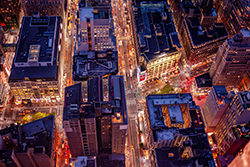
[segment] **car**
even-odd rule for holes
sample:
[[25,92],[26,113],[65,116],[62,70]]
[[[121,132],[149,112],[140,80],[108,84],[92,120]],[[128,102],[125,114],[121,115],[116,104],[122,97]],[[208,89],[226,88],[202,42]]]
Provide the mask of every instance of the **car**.
[[26,110],[25,113],[26,114],[30,113],[32,111],[30,110]]
[[23,111],[19,111],[19,115],[23,116],[24,114],[25,116],[25,112],[22,110]]

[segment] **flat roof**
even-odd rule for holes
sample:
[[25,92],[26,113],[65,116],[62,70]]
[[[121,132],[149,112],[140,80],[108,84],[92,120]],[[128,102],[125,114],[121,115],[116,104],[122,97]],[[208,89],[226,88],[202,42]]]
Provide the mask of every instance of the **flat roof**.
[[[66,87],[65,90],[64,105],[63,116],[63,120],[67,120],[75,118],[79,118],[80,117],[80,113],[79,109],[82,103],[82,92],[81,83],[77,83],[77,84],[70,86]],[[78,106],[75,106],[76,110],[72,110],[72,104]]]
[[203,74],[199,76],[195,77],[195,80],[198,88],[207,87],[212,87],[212,80],[209,74],[210,73],[206,73],[204,74]]
[[170,140],[174,140],[175,138],[175,134],[179,133],[179,132],[178,128],[165,128],[161,129],[158,129],[154,131],[154,141],[159,141]]
[[165,127],[164,119],[161,106],[168,106],[168,111],[170,115],[171,121],[182,122],[183,122],[183,118],[182,113],[179,107],[177,107],[178,105],[183,104],[189,104],[190,108],[192,108],[192,98],[191,94],[187,93],[189,94],[162,94],[152,95],[148,95],[146,99],[147,101],[147,105],[150,123],[152,129],[159,127]]
[[229,94],[228,93],[225,86],[214,86],[211,88],[213,88],[216,94],[217,98],[220,98],[225,97]]
[[94,51],[90,52],[80,52],[79,55],[78,55],[74,57],[73,72],[73,79],[77,81],[87,80],[89,78],[111,74],[115,75],[118,71],[118,55],[117,51],[108,51],[104,52],[98,51]]
[[26,137],[30,137],[40,133],[44,131],[50,132],[50,136],[52,140],[54,136],[53,137],[54,125],[54,116],[52,115],[45,117],[41,119],[39,119],[35,121],[22,125],[21,130],[22,128],[22,132]]
[[[243,35],[243,37],[248,38],[250,38],[250,29],[247,27],[243,29],[242,28],[241,32]],[[249,6],[250,6],[250,5],[249,4]]]
[[80,21],[86,21],[88,17],[91,21],[92,20],[94,19],[94,12],[93,14],[94,8],[92,7],[83,7],[85,8],[80,8]]
[[[38,146],[44,146],[45,148],[45,153],[50,156],[53,148],[50,146],[52,146],[52,142],[54,138],[54,124],[55,119],[53,115],[51,115],[41,119],[25,124],[21,126],[22,136],[24,138],[23,143],[28,143],[29,148],[30,147],[34,147],[34,152],[38,152],[43,151],[38,148],[35,147]],[[27,151],[22,149],[24,148],[19,148],[19,151]],[[32,137],[35,136],[31,141],[29,137]]]
[[103,101],[103,84],[102,77],[94,77],[96,78],[89,79],[87,80],[88,98],[88,102],[94,102],[92,101],[98,102]]
[[[127,106],[126,101],[126,97],[124,81],[124,76],[115,75],[111,75],[108,79],[109,79],[109,99],[113,104],[116,107],[113,109],[114,113],[113,122],[116,123],[128,123]],[[119,92],[118,95],[119,95],[118,97],[116,92],[115,94],[114,91],[118,91]]]
[[168,108],[169,115],[171,120],[171,123],[184,123],[183,117],[181,109],[179,105],[169,105]]
[[[180,149],[180,147],[164,146],[160,148],[155,148],[155,153],[157,165],[160,167],[165,167],[167,163],[169,167],[173,167],[180,166],[194,166],[198,165],[203,166],[208,166],[215,167],[215,163],[213,159],[212,152],[209,145],[206,133],[204,129],[205,128],[189,128],[185,129],[180,129],[178,133],[178,134],[186,136],[188,136],[188,138],[183,144],[181,148],[183,148],[184,149]],[[193,156],[186,159],[187,158],[182,158],[183,152],[186,149],[184,148],[188,148],[192,150]]]
[[48,80],[57,80],[58,63],[57,63],[59,55],[57,55],[58,49],[59,34],[60,24],[60,17],[56,16],[50,16],[32,17],[27,16],[23,17],[22,26],[19,34],[19,38],[15,55],[12,66],[11,73],[9,79],[10,83],[28,78],[31,80],[41,79]]
[[166,163],[168,167],[172,167],[187,166],[195,166],[195,160],[191,159],[181,159],[179,154],[179,149],[178,147],[175,147],[171,148],[164,148],[160,149],[158,148],[155,149],[156,161],[158,167],[166,167]]
[[144,1],[140,3],[140,9],[135,13],[135,17],[136,27],[138,35],[138,40],[139,42],[141,55],[145,57],[147,61],[157,58],[164,53],[169,53],[173,52],[178,51],[181,47],[172,17],[171,13],[168,10],[167,3],[163,1],[158,1],[148,2]]
[[190,35],[190,37],[194,46],[198,46],[211,41],[217,40],[221,38],[225,38],[226,39],[228,35],[227,31],[223,23],[214,23],[213,28],[212,30],[206,31],[203,30],[200,24],[200,20],[196,17],[187,17],[189,18],[185,18],[185,22],[187,25],[188,30]]

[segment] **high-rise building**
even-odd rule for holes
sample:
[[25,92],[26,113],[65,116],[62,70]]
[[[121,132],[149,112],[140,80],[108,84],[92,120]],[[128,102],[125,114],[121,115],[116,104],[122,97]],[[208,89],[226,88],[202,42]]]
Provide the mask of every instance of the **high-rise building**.
[[111,13],[111,9],[109,7],[97,8],[91,7],[88,7],[84,8],[80,8],[80,20],[78,32],[79,39],[77,47],[77,54],[81,55],[81,52],[92,51],[99,51],[116,50],[116,40],[113,34],[113,26]]
[[100,76],[104,76],[112,74],[115,75],[118,71],[118,54],[116,50],[116,39],[114,33],[113,22],[111,12],[111,7],[106,5],[102,6],[94,6],[80,8],[79,18],[78,33],[78,41],[77,41],[73,67],[73,77],[74,81],[78,81],[87,80],[88,78],[92,78]]
[[43,100],[41,101],[55,102],[60,100],[61,92],[61,87],[62,85],[61,80],[62,72],[59,59],[61,51],[61,36],[60,17],[54,16],[50,16],[32,17],[26,16],[28,17],[23,17],[22,26],[19,34],[19,38],[15,55],[12,66],[11,73],[9,79],[9,84],[14,95],[17,101],[26,100],[36,101]]
[[219,153],[222,154],[229,153],[234,155],[240,150],[238,146],[244,144],[244,141],[237,142],[238,138],[244,137],[244,133],[248,132],[247,131],[246,127],[239,127],[248,124],[250,120],[250,93],[246,91],[243,92],[237,92],[230,104],[221,118],[214,131],[218,149]]
[[88,95],[88,102],[93,103],[94,112],[96,116],[97,129],[98,133],[98,145],[100,153],[107,153],[124,154],[125,148],[125,142],[127,130],[127,120],[126,103],[125,94],[124,81],[122,76],[114,76],[112,75],[108,77],[108,91],[109,101],[102,101],[104,97],[100,98],[97,97],[103,96],[103,91],[95,92],[92,91],[91,87],[98,88],[98,90],[102,90],[103,84],[101,78],[97,79],[92,79],[94,82],[89,81],[93,84],[88,84],[88,94],[92,94],[92,96]]
[[2,0],[0,4],[0,25],[4,27],[4,28],[19,27],[19,23],[20,7],[20,1],[18,0]]
[[221,19],[226,26],[227,29],[230,35],[233,35],[239,32],[242,28],[249,27],[250,25],[250,14],[249,1],[247,0],[237,0],[233,1],[227,0],[216,0],[215,2],[215,6],[216,6],[219,18]]
[[63,127],[65,131],[68,141],[68,143],[72,157],[73,158],[84,155],[83,143],[81,126],[80,119],[80,109],[82,101],[81,87],[81,83],[71,86],[65,88],[64,110],[63,115]]
[[250,28],[246,28],[241,30],[238,34],[234,35],[231,39],[226,40],[222,46],[219,49],[217,53],[214,61],[211,67],[210,71],[210,75],[213,81],[213,85],[223,85],[235,87],[238,87],[243,78],[249,70],[250,68]]
[[84,149],[85,155],[88,155],[97,156],[100,150],[98,146],[98,139],[97,132],[98,134],[97,124],[97,120],[95,112],[94,106],[90,104],[83,104],[82,112],[80,116],[81,117],[80,124],[81,122],[82,136]]
[[139,10],[134,11],[136,29],[140,55],[139,59],[142,71],[145,73],[146,71],[146,76],[144,73],[143,81],[151,81],[156,78],[168,78],[176,76],[176,74],[179,74],[179,66],[178,66],[182,52],[182,48],[179,42],[179,40],[169,7],[166,1],[156,1],[152,2],[144,1],[139,1],[138,5],[135,7]]
[[112,136],[112,153],[121,154],[125,154],[125,145],[127,133],[128,120],[127,115],[126,96],[125,92],[124,77],[122,76],[110,76],[109,79],[109,98],[114,107],[111,108],[113,108],[112,125],[112,130],[111,128]]
[[63,122],[65,131],[68,139],[71,152],[73,158],[83,155],[99,156],[103,156],[103,154],[116,155],[120,155],[124,156],[125,150],[125,144],[127,132],[127,126],[128,122],[127,119],[126,104],[124,84],[123,76],[114,76],[112,75],[108,77],[107,85],[108,100],[104,101],[103,85],[103,81],[102,77],[93,78],[88,80],[88,102],[82,102],[81,84],[76,84],[66,88],[65,93],[64,122]]
[[208,94],[206,101],[202,109],[202,112],[205,124],[207,128],[214,128],[218,123],[223,116],[230,104],[235,94],[232,92],[228,93],[225,86],[213,86],[209,93]]
[[148,127],[147,132],[148,136],[146,138],[147,143],[146,143],[145,147],[149,148],[151,162],[151,166],[160,167],[165,167],[167,163],[170,167],[179,166],[208,166],[215,167],[215,163],[213,159],[212,153],[209,145],[207,135],[204,129],[204,127],[201,113],[198,105],[197,107],[192,99],[191,94],[165,94],[163,95],[150,95],[146,97],[147,103],[147,110],[146,114]]
[[183,46],[185,54],[185,60],[190,67],[191,72],[191,76],[196,76],[208,72],[210,68],[215,55],[219,47],[223,44],[224,40],[226,40],[228,35],[227,31],[222,23],[216,23],[217,14],[215,10],[211,6],[212,3],[208,3],[205,7],[201,13],[201,6],[198,5],[198,3],[192,3],[193,1],[188,0],[184,0],[178,4],[176,1],[172,1],[171,6],[175,12],[173,13],[176,24],[177,29],[180,34],[180,41]]
[[20,167],[24,166],[28,166],[32,167],[35,166],[39,166],[54,167],[56,158],[55,153],[55,147],[56,149],[55,142],[56,138],[55,137],[57,133],[55,126],[54,120],[54,116],[50,116],[22,125],[11,125],[10,127],[0,130],[0,142],[1,140],[0,149],[0,155],[1,159],[0,164],[2,166],[20,166]]
[[207,95],[207,93],[211,90],[212,86],[212,80],[210,76],[209,77],[209,73],[204,73],[206,74],[203,74],[199,76],[195,77],[194,82],[193,80],[192,91],[192,95],[197,97],[201,97]]
[[26,16],[32,16],[37,13],[38,13],[44,16],[46,15],[51,16],[63,16],[64,14],[65,9],[64,9],[67,2],[67,0],[38,0],[34,1],[28,0],[19,0],[21,1],[21,5],[23,9],[25,17]]

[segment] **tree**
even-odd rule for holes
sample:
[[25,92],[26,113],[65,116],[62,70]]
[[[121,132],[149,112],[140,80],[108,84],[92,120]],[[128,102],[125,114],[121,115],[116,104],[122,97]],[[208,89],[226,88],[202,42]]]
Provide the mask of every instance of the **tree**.
[[48,113],[38,112],[34,114],[27,114],[23,117],[21,121],[17,122],[23,124],[31,122],[45,117],[50,115],[54,115],[54,113]]

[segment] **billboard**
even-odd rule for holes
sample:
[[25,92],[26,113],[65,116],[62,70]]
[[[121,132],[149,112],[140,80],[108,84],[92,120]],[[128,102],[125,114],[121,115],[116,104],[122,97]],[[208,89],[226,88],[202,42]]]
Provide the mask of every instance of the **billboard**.
[[138,80],[138,84],[140,85],[145,82],[147,78],[147,74],[146,71],[141,71],[139,67],[137,73]]

